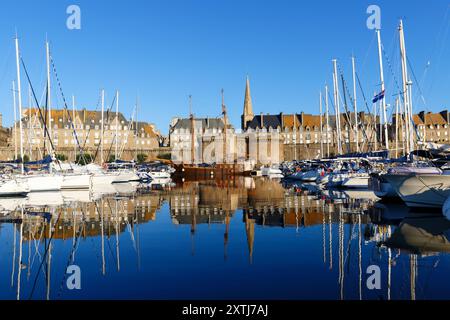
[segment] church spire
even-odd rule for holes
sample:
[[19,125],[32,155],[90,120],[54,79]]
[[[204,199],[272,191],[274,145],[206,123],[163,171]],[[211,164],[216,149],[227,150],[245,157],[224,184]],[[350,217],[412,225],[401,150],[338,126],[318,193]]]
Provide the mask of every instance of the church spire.
[[243,131],[247,128],[247,122],[252,120],[254,116],[253,112],[251,96],[250,91],[250,87],[249,78],[247,75],[246,81],[246,85],[244,103],[244,108],[242,118],[242,123],[241,125]]

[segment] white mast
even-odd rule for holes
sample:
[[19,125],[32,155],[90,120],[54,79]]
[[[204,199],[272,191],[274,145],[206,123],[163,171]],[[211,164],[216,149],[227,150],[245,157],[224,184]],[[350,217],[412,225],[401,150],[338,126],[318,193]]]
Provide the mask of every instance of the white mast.
[[296,151],[297,147],[297,137],[296,120],[296,113],[294,113],[293,118],[294,118],[293,125],[293,132],[294,152],[294,160],[297,160],[297,155]]
[[102,89],[101,94],[101,135],[100,139],[101,139],[100,143],[101,161],[101,165],[103,165],[104,161],[103,154],[103,150],[104,126],[104,89]]
[[74,142],[74,163],[76,163],[77,153],[77,142],[76,144],[77,138],[77,134],[75,124],[75,97],[76,96],[72,95],[72,108],[73,112],[72,119],[73,132]]
[[[380,70],[381,92],[384,94],[385,89],[384,78],[383,66],[382,57],[381,38],[379,29],[377,29],[376,32],[377,34],[378,46],[379,66]],[[384,122],[384,126],[385,144],[386,150],[389,150],[388,133],[388,122],[386,112],[386,106],[385,97],[381,98],[381,104],[383,115]],[[381,120],[380,118],[380,122],[381,124]]]
[[322,92],[321,90],[319,96],[319,100],[320,118],[320,157],[323,158],[323,131],[322,110]]
[[326,138],[327,152],[327,156],[328,158],[330,153],[329,142],[329,115],[328,96],[328,85],[325,85],[325,99],[326,117]]
[[356,148],[356,152],[359,152],[359,134],[358,117],[357,106],[356,87],[356,78],[355,63],[355,59],[353,55],[352,57],[352,61],[353,81],[353,101],[354,105],[355,125],[355,132]]
[[397,97],[396,102],[396,113],[395,120],[396,118],[395,133],[395,157],[398,158],[398,134],[399,124],[398,126],[399,118],[399,100]]
[[16,59],[17,77],[18,97],[19,119],[20,141],[20,146],[21,168],[21,172],[23,175],[24,171],[24,166],[23,162],[24,158],[23,149],[23,137],[22,112],[22,108],[21,87],[20,71],[19,56],[19,43],[17,35],[16,36],[15,40],[16,54]]
[[117,89],[116,96],[116,114],[115,137],[115,160],[117,160],[118,156],[118,124],[119,122],[118,117],[119,99],[119,92]]
[[413,145],[412,126],[411,122],[412,112],[410,101],[410,92],[409,94],[411,84],[408,80],[407,62],[406,53],[402,20],[400,20],[399,26],[398,31],[399,29],[400,52],[401,58],[402,76],[403,90],[403,97],[405,114],[406,138],[407,144],[407,148],[406,153],[408,154],[412,151]]
[[31,89],[31,87],[29,83],[28,86],[28,108],[29,112],[27,116],[28,118],[28,128],[27,132],[28,152],[30,161],[32,161],[32,143],[31,145],[32,139],[32,111],[31,113],[32,108]]
[[[47,69],[47,96],[48,116],[48,121],[47,126],[48,136],[49,142],[52,138],[51,135],[52,129],[52,125],[51,118],[52,120],[51,105],[51,92],[50,71],[50,57],[49,44],[47,40],[46,41],[46,49]],[[53,150],[51,150],[51,153],[53,153]]]
[[338,149],[338,154],[342,154],[341,140],[340,123],[340,117],[339,98],[337,74],[337,61],[338,60],[334,59],[332,60],[333,64],[333,77],[334,97],[336,122],[336,129],[337,137],[336,137]]
[[15,146],[14,153],[14,160],[17,160],[18,155],[17,136],[17,114],[16,108],[17,110],[16,103],[16,98],[15,81],[12,81],[13,100],[14,116],[14,148]]
[[[377,104],[375,101],[373,104],[374,122],[375,137],[374,146],[374,151],[378,151],[378,135],[377,130],[378,132],[377,123]],[[378,93],[374,92],[374,96]]]

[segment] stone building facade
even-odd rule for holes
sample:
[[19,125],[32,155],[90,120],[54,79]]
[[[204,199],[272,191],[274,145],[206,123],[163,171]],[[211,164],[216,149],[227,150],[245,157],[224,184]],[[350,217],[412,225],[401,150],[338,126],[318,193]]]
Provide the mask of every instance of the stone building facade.
[[341,124],[341,137],[338,137],[336,121],[336,115],[330,114],[327,119],[325,114],[321,115],[305,114],[304,112],[292,114],[265,114],[261,113],[258,115],[254,115],[250,91],[250,85],[247,77],[245,93],[243,113],[241,117],[241,129],[245,132],[279,132],[283,146],[284,160],[300,159],[331,156],[337,154],[337,141],[340,139],[343,153],[356,152],[358,147],[359,151],[367,151],[373,149],[377,144],[376,139],[380,139],[378,132],[380,119],[364,112],[358,112],[358,137],[356,136],[355,123],[355,114],[351,113],[348,117],[345,113],[340,114],[339,120]]
[[[450,114],[448,110],[443,110],[443,111],[436,113],[422,111],[417,114],[414,114],[412,118],[416,131],[414,139],[419,146],[428,143],[445,144],[449,144],[450,134]],[[395,134],[398,130],[398,139],[401,143],[405,136],[405,123],[403,115],[399,115],[399,119],[398,123],[395,115],[393,115],[391,130],[391,139],[395,141]]]
[[[55,109],[51,111],[51,116],[47,113],[44,117],[52,124],[47,126],[46,130],[38,109],[29,108],[24,111],[22,119],[24,153],[35,159],[41,157],[43,153],[48,154],[50,150],[49,133],[56,153],[62,153],[67,155],[69,159],[74,158],[75,148],[79,152],[80,147],[87,153],[95,153],[103,141],[104,158],[106,162],[108,154],[114,154],[117,140],[119,155],[122,159],[129,158],[132,152],[125,152],[131,150],[144,153],[159,147],[161,140],[161,135],[154,125],[144,122],[138,122],[127,120],[121,112],[117,118],[114,112],[104,112],[104,127],[103,138],[101,134],[101,111],[91,111],[84,109],[76,112]],[[19,145],[19,123],[12,130],[12,145],[15,146],[14,137],[18,138],[17,145]],[[117,137],[116,134],[116,124],[117,126]]]

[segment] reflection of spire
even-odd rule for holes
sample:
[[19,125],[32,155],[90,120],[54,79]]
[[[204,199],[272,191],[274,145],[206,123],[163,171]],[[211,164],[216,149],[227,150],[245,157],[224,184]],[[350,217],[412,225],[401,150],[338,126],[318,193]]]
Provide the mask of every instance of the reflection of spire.
[[250,219],[249,220],[248,215],[246,212],[245,217],[246,231],[248,247],[249,251],[249,260],[251,264],[253,262],[253,258],[254,238],[255,234],[254,236],[255,221],[254,219]]
[[228,259],[227,258],[227,251],[229,236],[229,228],[230,218],[228,213],[226,210],[226,215],[225,220],[226,226],[224,236],[224,260]]
[[194,257],[195,253],[195,240],[196,222],[196,216],[194,210],[192,210],[192,220],[190,232],[191,236],[191,253]]

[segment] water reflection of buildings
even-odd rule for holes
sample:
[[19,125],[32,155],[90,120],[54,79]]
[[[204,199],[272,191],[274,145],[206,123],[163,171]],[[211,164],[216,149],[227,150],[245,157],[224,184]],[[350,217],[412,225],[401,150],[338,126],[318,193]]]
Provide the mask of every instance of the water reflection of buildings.
[[57,208],[29,208],[25,209],[23,221],[24,227],[24,241],[49,238],[66,240],[78,236],[84,238],[102,235],[102,225],[105,236],[111,236],[117,232],[122,233],[129,224],[132,228],[135,224],[139,224],[155,220],[156,214],[161,205],[161,198],[157,195],[137,195],[133,197],[119,197],[109,196],[96,201],[85,203],[75,203]]
[[[363,200],[359,198],[336,201],[325,195],[318,193],[310,194],[299,187],[285,188],[276,180],[243,178],[227,181],[204,181],[186,182],[174,188],[133,193],[126,196],[109,195],[92,199],[88,194],[82,202],[79,197],[62,195],[62,205],[53,205],[60,200],[41,206],[24,205],[24,210],[18,209],[10,213],[6,221],[14,223],[14,276],[19,278],[23,266],[30,266],[27,257],[37,242],[44,246],[43,257],[48,282],[51,274],[53,240],[73,240],[73,250],[69,259],[75,259],[77,243],[81,238],[96,237],[102,242],[98,254],[101,258],[101,272],[106,275],[105,246],[108,253],[109,238],[115,239],[114,269],[120,270],[120,234],[129,231],[139,257],[139,225],[153,221],[164,203],[168,204],[172,223],[189,227],[193,241],[199,224],[222,224],[224,232],[224,258],[227,259],[227,247],[230,237],[238,236],[229,232],[231,220],[242,221],[242,231],[247,241],[249,260],[253,262],[255,250],[255,241],[267,227],[289,228],[300,235],[302,228],[321,227],[323,263],[330,270],[339,270],[338,279],[340,299],[349,298],[353,294],[344,290],[354,281],[350,269],[356,267],[358,282],[358,297],[363,300],[367,264],[379,264],[384,269],[380,254],[385,253],[388,276],[385,295],[390,299],[392,270],[398,262],[400,252],[407,253],[409,259],[411,299],[416,299],[416,284],[419,272],[419,259],[435,252],[450,252],[449,238],[450,222],[445,220],[415,219],[409,220],[398,215],[398,204],[386,205]],[[363,246],[371,243],[377,244],[373,248],[377,253],[369,252],[369,260],[363,258]],[[0,204],[4,208],[8,207],[6,199],[0,199]],[[385,214],[392,205],[396,215]],[[29,248],[26,254],[21,245]],[[50,297],[49,285],[46,297]],[[242,211],[242,217],[235,216]]]

